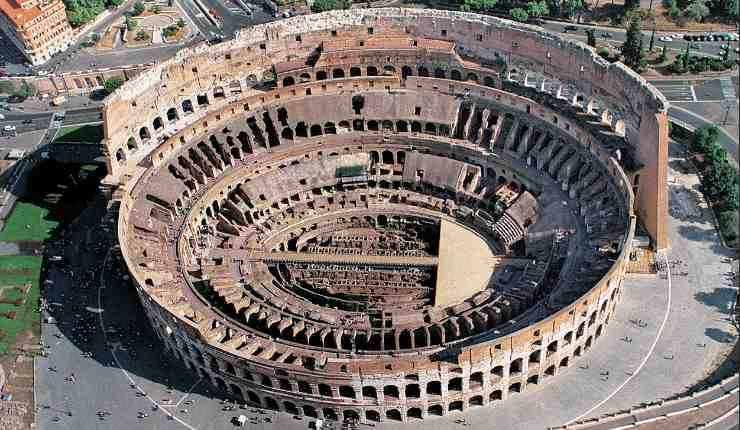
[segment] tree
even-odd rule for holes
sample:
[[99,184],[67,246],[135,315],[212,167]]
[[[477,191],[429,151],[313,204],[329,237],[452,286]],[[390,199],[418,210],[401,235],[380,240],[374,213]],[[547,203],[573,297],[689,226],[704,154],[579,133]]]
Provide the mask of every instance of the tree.
[[565,12],[566,16],[570,17],[574,16],[584,8],[583,0],[563,0],[562,2],[563,8],[564,13]]
[[130,18],[132,17],[126,16],[125,20],[125,24],[127,28],[128,31],[132,31],[136,29],[138,26],[138,21],[133,19]]
[[625,11],[633,10],[639,8],[640,2],[639,0],[625,0],[624,7]]
[[181,18],[179,20],[178,18],[177,24],[176,22],[177,27],[182,28],[186,26],[186,25],[185,21]]
[[587,40],[587,44],[592,47],[596,47],[596,43],[595,30],[593,29],[588,29],[586,30]]
[[136,41],[144,41],[149,39],[149,34],[145,31],[143,30],[139,30],[136,35],[135,38]]
[[660,63],[664,63],[667,59],[667,49],[665,43],[662,47],[660,55],[658,59],[658,60]]
[[133,16],[137,16],[143,14],[146,9],[145,5],[140,1],[138,1],[133,5],[132,14]]
[[626,65],[639,72],[644,66],[643,38],[640,30],[641,26],[641,20],[638,14],[634,14],[631,18],[629,26],[626,35],[626,39],[622,47],[622,55]]
[[542,0],[543,1],[531,1],[527,3],[526,11],[530,16],[538,18],[549,15],[550,11],[546,1]]
[[704,19],[709,13],[709,9],[706,5],[706,0],[693,0],[688,6],[685,10],[685,16],[688,18],[698,22]]
[[157,4],[156,4],[151,8],[151,12],[154,14],[159,14],[161,11],[161,7]]
[[460,10],[465,11],[483,12],[492,10],[499,0],[464,0],[460,6]]
[[36,88],[27,81],[24,80],[19,87],[13,94],[19,97],[26,98],[34,96],[36,93]]
[[104,81],[104,88],[107,94],[111,94],[112,93],[124,83],[124,82],[123,78],[119,77],[114,77],[108,79]]
[[510,16],[515,20],[521,22],[526,22],[529,18],[528,12],[521,8],[515,8],[510,10]]
[[124,0],[107,0],[107,5],[110,7],[117,7],[124,3]]
[[314,12],[320,12],[337,9],[348,9],[351,3],[351,0],[315,0],[310,9]]

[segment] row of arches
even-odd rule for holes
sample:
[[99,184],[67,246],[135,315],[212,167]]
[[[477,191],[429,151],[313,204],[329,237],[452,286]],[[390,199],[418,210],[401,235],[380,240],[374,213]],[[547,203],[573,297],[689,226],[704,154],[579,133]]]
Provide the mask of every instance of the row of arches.
[[282,77],[280,82],[282,87],[287,87],[301,83],[331,79],[340,79],[350,77],[390,76],[400,73],[403,80],[411,76],[430,77],[478,83],[491,87],[496,87],[496,78],[492,75],[479,75],[478,72],[450,67],[446,65],[430,66],[423,65],[417,66],[403,65],[399,67],[387,64],[383,66],[372,65],[361,67],[362,66],[337,67],[325,70],[307,71]]

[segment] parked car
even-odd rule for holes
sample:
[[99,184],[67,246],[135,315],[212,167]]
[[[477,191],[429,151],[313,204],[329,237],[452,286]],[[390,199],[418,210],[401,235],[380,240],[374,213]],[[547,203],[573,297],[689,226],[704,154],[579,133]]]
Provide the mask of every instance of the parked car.
[[669,36],[663,36],[659,38],[660,41],[667,42],[672,42],[673,40],[673,38]]
[[613,38],[612,34],[607,32],[602,32],[601,35],[601,37],[605,39],[609,39]]
[[577,27],[573,25],[566,25],[564,28],[564,32],[573,31],[578,31],[578,27]]

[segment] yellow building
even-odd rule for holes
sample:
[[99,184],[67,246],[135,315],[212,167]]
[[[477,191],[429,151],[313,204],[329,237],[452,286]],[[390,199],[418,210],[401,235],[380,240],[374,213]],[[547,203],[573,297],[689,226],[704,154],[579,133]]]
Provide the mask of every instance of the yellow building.
[[61,0],[0,0],[0,26],[10,39],[24,54],[33,65],[43,64],[50,59],[53,54],[66,50],[72,43],[72,30],[68,22],[64,5]]

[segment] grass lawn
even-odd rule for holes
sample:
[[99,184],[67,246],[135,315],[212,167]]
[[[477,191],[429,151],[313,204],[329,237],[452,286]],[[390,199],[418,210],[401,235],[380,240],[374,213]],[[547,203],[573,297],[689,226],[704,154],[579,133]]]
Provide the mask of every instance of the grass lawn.
[[57,227],[57,222],[46,219],[48,215],[48,210],[25,202],[17,202],[11,214],[6,220],[5,226],[0,234],[0,241],[45,241],[49,236],[48,230]]
[[75,126],[61,127],[55,139],[55,142],[62,143],[91,143],[96,144],[100,142],[104,137],[102,125],[81,125],[79,126]]
[[[0,354],[5,354],[14,343],[17,335],[22,332],[31,329],[37,334],[40,328],[40,315],[38,311],[38,304],[40,292],[39,287],[39,280],[42,261],[42,257],[28,256],[0,256],[0,287],[16,286],[21,288],[30,283],[30,288],[25,296],[25,301],[18,306],[11,303],[0,303]],[[23,297],[18,291],[12,288],[4,288],[0,296],[0,300],[14,301]],[[11,319],[7,317],[9,312],[15,312],[15,316]]]

